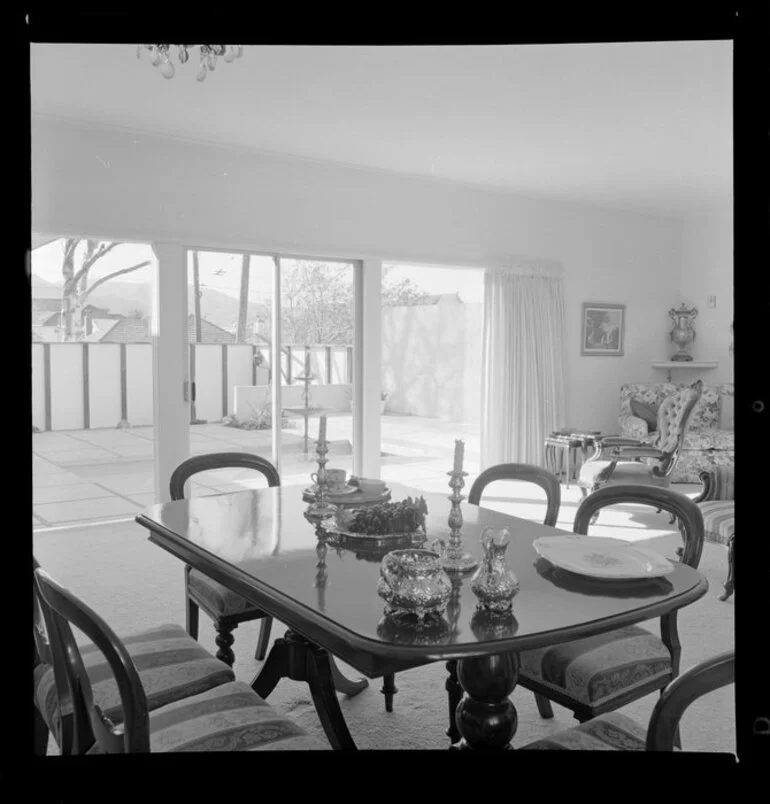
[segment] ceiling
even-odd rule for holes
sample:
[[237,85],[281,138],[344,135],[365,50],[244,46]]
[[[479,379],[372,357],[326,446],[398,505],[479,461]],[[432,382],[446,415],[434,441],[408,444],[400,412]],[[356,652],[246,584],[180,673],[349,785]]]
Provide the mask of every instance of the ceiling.
[[703,214],[730,203],[732,192],[732,41],[691,41],[497,46],[245,46],[243,58],[231,64],[221,62],[203,84],[195,81],[196,57],[177,69],[176,77],[166,81],[150,64],[147,50],[138,61],[134,45],[31,44],[31,101],[33,114],[48,115],[176,137],[448,180],[536,197],[582,202],[677,216]]

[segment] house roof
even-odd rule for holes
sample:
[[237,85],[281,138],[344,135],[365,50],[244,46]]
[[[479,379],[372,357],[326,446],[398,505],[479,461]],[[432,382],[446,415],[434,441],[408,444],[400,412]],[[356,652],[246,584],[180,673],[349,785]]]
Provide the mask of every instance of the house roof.
[[[149,318],[120,318],[115,321],[115,325],[98,338],[99,342],[106,343],[151,342],[151,338],[149,326]],[[235,343],[235,336],[205,319],[201,319],[201,343]],[[188,317],[188,338],[191,343],[195,342],[195,316],[191,313]]]

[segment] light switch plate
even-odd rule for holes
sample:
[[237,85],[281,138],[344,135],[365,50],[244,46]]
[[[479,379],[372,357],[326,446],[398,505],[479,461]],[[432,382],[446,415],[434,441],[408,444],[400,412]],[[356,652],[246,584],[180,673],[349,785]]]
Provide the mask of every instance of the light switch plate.
[[708,296],[708,307],[714,309],[712,308],[716,308],[716,296],[714,295],[710,295],[712,296]]

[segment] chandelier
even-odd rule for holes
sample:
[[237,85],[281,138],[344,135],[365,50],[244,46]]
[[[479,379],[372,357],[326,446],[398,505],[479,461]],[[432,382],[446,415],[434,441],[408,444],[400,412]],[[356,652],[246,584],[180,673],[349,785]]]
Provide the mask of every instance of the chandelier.
[[199,82],[204,81],[209,71],[214,71],[219,57],[223,57],[224,61],[230,63],[242,56],[243,49],[241,45],[182,45],[153,44],[137,46],[137,58],[141,57],[142,47],[150,51],[152,65],[161,67],[161,73],[165,78],[170,79],[174,77],[176,71],[171,60],[171,48],[176,46],[179,63],[184,64],[190,59],[190,48],[198,47],[200,51],[199,68],[196,77]]

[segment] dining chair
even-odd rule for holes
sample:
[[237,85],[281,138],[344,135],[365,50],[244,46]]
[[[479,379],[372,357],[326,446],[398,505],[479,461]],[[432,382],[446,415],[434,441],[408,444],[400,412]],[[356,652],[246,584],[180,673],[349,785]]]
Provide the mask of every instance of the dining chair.
[[[660,639],[649,631],[636,625],[538,649],[521,652],[518,685],[545,697],[547,706],[539,709],[542,717],[553,718],[552,701],[570,709],[581,723],[604,713],[615,710],[656,690],[663,689],[679,672],[681,648],[677,627],[677,610],[660,617]],[[581,501],[573,523],[573,532],[585,535],[595,513],[607,506],[626,503],[645,505],[667,511],[679,520],[684,540],[681,562],[697,569],[701,556],[704,539],[704,525],[701,511],[690,498],[669,489],[638,485],[612,485],[601,488]]]
[[[70,713],[70,738],[65,751],[70,754],[261,750],[267,748],[307,750],[330,748],[303,730],[298,724],[274,710],[244,682],[233,680],[151,710],[148,692],[135,663],[137,658],[101,617],[76,596],[38,567],[33,573],[47,630],[60,709]],[[104,657],[106,670],[113,675],[123,721],[119,723],[100,704],[96,681],[87,669],[82,650],[74,639],[71,626],[75,626],[89,638]]]
[[[479,505],[483,493],[487,486],[493,482],[501,480],[523,481],[533,483],[541,487],[546,493],[546,511],[542,523],[553,528],[557,523],[561,500],[561,486],[557,477],[550,471],[533,465],[518,463],[506,463],[490,467],[480,473],[472,485],[468,495],[468,504]],[[462,738],[455,722],[455,713],[464,693],[458,679],[457,670],[457,660],[451,660],[446,663],[447,674],[446,687],[448,695],[449,717],[449,727],[446,733],[453,744]],[[550,703],[542,694],[535,692],[536,703],[542,716],[547,717],[550,710]]]
[[[241,596],[187,564],[184,570],[186,605],[186,628],[191,637],[197,640],[199,627],[199,609],[203,610],[213,621],[216,632],[217,658],[231,666],[234,664],[235,656],[231,647],[234,641],[233,630],[241,623],[261,619],[260,632],[255,653],[256,660],[264,660],[270,638],[272,617]],[[202,472],[231,468],[245,468],[261,473],[265,478],[269,487],[280,486],[280,474],[269,461],[259,456],[242,452],[220,452],[190,457],[181,463],[170,476],[170,498],[176,502],[185,498],[184,485],[193,476]]]
[[672,475],[678,461],[694,410],[702,394],[703,382],[699,380],[679,390],[664,399],[658,410],[657,437],[653,444],[648,445],[639,440],[616,436],[605,436],[597,439],[595,451],[581,467],[578,479],[578,484],[584,497],[607,485],[636,484],[665,488],[670,485]]
[[727,600],[735,591],[734,565],[735,521],[734,496],[735,492],[734,467],[730,465],[721,465],[700,473],[699,477],[703,485],[702,493],[693,499],[700,509],[704,518],[704,537],[706,541],[726,545],[728,553],[728,574],[723,585],[723,592],[718,596],[721,601]]
[[612,712],[522,746],[521,750],[601,750],[672,751],[679,748],[677,740],[681,718],[690,705],[707,694],[733,683],[735,675],[735,651],[728,651],[713,657],[691,668],[666,686],[654,708],[646,729],[633,719],[618,712]]
[[[171,623],[124,636],[123,641],[135,665],[146,694],[149,711],[206,691],[235,680],[232,669],[212,656],[179,626]],[[75,737],[71,711],[63,710],[60,703],[66,696],[66,682],[55,674],[49,633],[43,613],[44,607],[33,575],[34,697],[35,702],[34,729],[36,755],[46,755],[49,733],[53,735],[63,754],[71,753]],[[107,662],[96,644],[89,644],[80,648],[84,668],[91,681],[94,699],[104,714],[117,724],[124,720],[119,693],[114,677],[110,674]],[[33,573],[42,568],[33,556]]]

